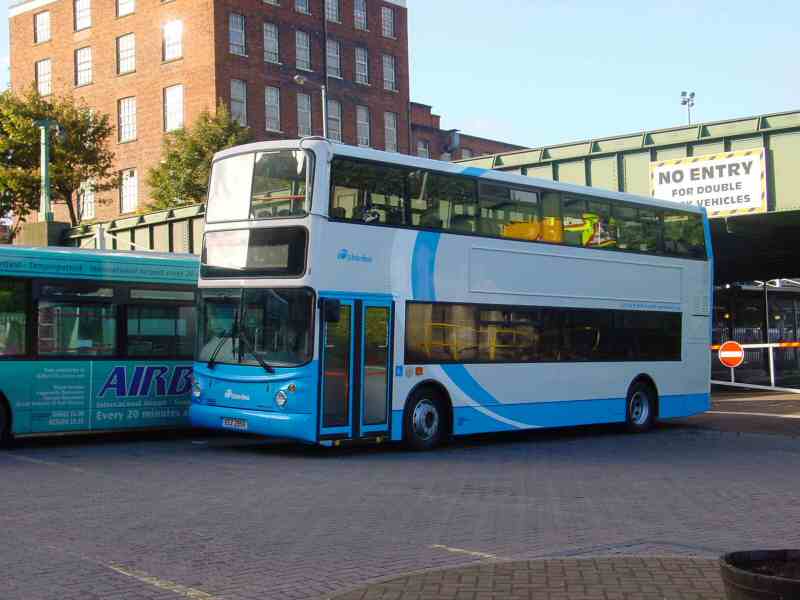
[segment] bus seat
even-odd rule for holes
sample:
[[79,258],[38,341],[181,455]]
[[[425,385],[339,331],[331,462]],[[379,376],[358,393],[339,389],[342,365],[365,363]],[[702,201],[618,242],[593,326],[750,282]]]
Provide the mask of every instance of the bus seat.
[[420,218],[420,226],[425,227],[432,228],[441,229],[443,224],[442,220],[438,215],[438,211],[431,211],[422,214]]
[[330,212],[330,217],[337,219],[345,219],[347,216],[345,207],[333,207]]

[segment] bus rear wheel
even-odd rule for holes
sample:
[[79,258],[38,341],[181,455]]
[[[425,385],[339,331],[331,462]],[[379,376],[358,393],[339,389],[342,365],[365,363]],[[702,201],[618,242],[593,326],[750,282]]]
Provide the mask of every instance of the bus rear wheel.
[[406,404],[404,416],[404,430],[406,443],[414,450],[430,450],[441,444],[445,437],[447,416],[444,401],[436,391],[431,388],[423,387],[412,394]]
[[10,424],[10,412],[3,396],[0,394],[0,448],[6,447],[11,443]]
[[628,391],[627,400],[627,410],[626,425],[628,430],[634,433],[638,433],[647,431],[652,428],[654,422],[656,410],[656,395],[655,391],[651,385],[644,381],[638,381],[633,384]]

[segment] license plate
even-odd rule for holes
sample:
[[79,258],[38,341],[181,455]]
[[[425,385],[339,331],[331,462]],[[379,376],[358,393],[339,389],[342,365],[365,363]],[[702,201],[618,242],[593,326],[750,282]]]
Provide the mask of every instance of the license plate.
[[248,424],[247,420],[243,419],[235,418],[223,418],[222,423],[223,427],[228,428],[246,431],[248,428]]

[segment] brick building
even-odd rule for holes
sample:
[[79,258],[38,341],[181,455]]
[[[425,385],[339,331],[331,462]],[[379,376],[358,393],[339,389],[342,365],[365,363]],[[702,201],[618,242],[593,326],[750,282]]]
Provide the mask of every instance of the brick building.
[[[408,153],[408,110],[409,102],[407,16],[404,0],[18,0],[10,7],[11,88],[19,92],[35,84],[43,94],[72,94],[116,119],[117,131],[113,149],[121,176],[119,191],[88,201],[83,218],[107,219],[143,208],[149,196],[145,183],[147,170],[159,161],[163,133],[193,122],[202,110],[213,110],[218,100],[228,103],[236,116],[251,128],[256,139],[272,139],[322,133],[321,88],[326,60],[328,69],[329,135],[351,144],[360,143]],[[292,79],[300,73],[308,80],[302,87]],[[60,206],[56,205],[57,218],[64,218]]]
[[484,138],[469,135],[456,130],[445,130],[441,128],[441,116],[432,113],[432,107],[421,103],[412,102],[410,107],[411,121],[411,147],[412,153],[422,157],[449,160],[467,159],[477,156],[507,152],[525,149],[523,147]]
[[[203,110],[214,110],[218,102],[228,103],[234,116],[250,127],[256,140],[264,140],[323,134],[321,84],[328,83],[328,137],[345,143],[414,154],[427,142],[428,156],[449,158],[444,149],[451,132],[439,130],[439,116],[430,114],[430,107],[410,104],[407,11],[404,0],[10,0],[11,88],[19,93],[34,84],[42,94],[74,95],[93,107],[110,115],[117,125],[113,148],[120,177],[118,191],[88,196],[81,210],[83,220],[105,220],[144,209],[150,194],[145,182],[148,169],[159,162],[164,133],[192,123]],[[512,146],[469,137],[472,154],[515,150]],[[66,206],[55,204],[56,220],[66,220]],[[297,74],[306,80],[297,84]]]

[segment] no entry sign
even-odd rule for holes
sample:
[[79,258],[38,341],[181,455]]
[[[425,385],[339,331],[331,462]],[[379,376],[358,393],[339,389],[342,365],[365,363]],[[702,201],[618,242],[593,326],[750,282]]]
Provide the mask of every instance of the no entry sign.
[[744,349],[738,342],[732,341],[726,341],[719,348],[719,361],[726,367],[735,368],[741,365],[744,359]]

